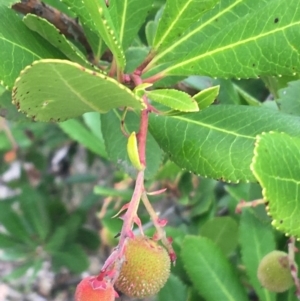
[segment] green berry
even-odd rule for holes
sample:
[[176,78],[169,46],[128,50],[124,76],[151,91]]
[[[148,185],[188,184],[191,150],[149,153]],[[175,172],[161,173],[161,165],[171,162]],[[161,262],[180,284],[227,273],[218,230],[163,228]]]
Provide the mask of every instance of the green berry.
[[142,298],[154,295],[165,285],[170,273],[170,258],[166,250],[156,242],[146,237],[137,237],[128,240],[125,251],[125,261],[122,266],[118,279],[116,283],[116,288],[128,296],[141,299]]
[[266,255],[261,261],[258,268],[257,276],[262,286],[272,292],[276,292],[278,293],[283,292],[289,289],[293,284],[293,280],[289,266],[288,255],[287,253],[281,251],[275,250]]

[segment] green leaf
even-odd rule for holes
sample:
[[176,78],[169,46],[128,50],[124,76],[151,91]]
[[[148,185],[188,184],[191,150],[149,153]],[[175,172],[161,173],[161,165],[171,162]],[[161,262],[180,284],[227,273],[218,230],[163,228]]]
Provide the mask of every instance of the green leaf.
[[143,0],[142,6],[139,0],[125,0],[121,1],[117,0],[110,0],[109,11],[115,24],[115,27],[118,33],[120,41],[124,50],[125,50],[129,47],[136,36],[142,25],[145,21],[147,15],[151,8],[153,4],[153,0]]
[[[17,110],[16,106],[12,104],[12,98],[11,91],[5,90],[1,91],[3,92],[0,91],[0,116],[3,117],[8,120],[16,121],[27,121],[27,119],[25,115],[17,111]],[[1,149],[1,145],[0,147]]]
[[[98,36],[98,31],[96,30],[88,11],[87,12],[83,6],[77,6],[81,4],[78,1],[74,0],[60,0],[64,3],[63,4],[67,6],[69,14],[71,12],[72,12],[74,16],[79,18],[85,35],[92,50],[88,50],[91,51],[94,57],[93,57],[95,62],[99,61],[102,53],[103,53],[106,48],[106,46],[102,38]],[[92,54],[88,52],[89,56]]]
[[[40,259],[36,260],[32,259],[27,261],[18,267],[13,270],[12,272],[7,275],[3,277],[3,280],[10,281],[21,277],[30,270],[31,270],[31,274],[34,278],[36,274],[40,269],[41,269],[43,261]],[[27,274],[27,281],[29,277],[30,278],[29,274],[28,276]],[[33,267],[33,271],[32,269]]]
[[249,300],[236,274],[232,269],[232,267],[223,254],[209,239],[192,236],[187,236],[182,245],[182,257],[188,274],[195,288],[199,291],[200,295],[204,297],[206,301],[237,301],[235,300],[244,301]]
[[37,236],[41,239],[41,241],[45,240],[45,239],[49,233],[50,229],[50,222],[48,214],[46,210],[45,203],[45,196],[40,195],[35,189],[33,189],[28,185],[22,187],[22,193],[20,202],[20,206],[24,218],[30,226],[32,230],[32,235]]
[[145,91],[147,96],[152,100],[162,104],[176,110],[186,112],[192,112],[199,111],[199,109],[196,101],[188,94],[184,92],[173,89],[159,89],[157,90],[149,91]]
[[280,110],[283,112],[293,115],[295,115],[299,116],[300,114],[300,101],[299,97],[300,93],[300,80],[299,80],[288,83],[288,87],[281,89],[278,91],[279,97],[276,101]]
[[272,251],[276,248],[275,242],[275,238],[270,224],[264,223],[255,216],[252,210],[247,209],[243,209],[240,226],[240,230],[239,237],[241,247],[242,259],[243,263],[245,266],[250,282],[258,296],[260,300],[269,301],[275,301],[276,294],[270,292],[262,287],[257,277],[257,270],[260,262],[263,257],[267,254]]
[[216,217],[210,220],[203,224],[200,230],[199,234],[212,240],[216,245],[226,256],[231,254],[237,246],[238,242],[238,225],[236,221],[232,218],[228,216],[223,217]]
[[179,166],[200,175],[222,180],[236,182],[240,180],[247,181],[256,181],[256,180],[250,169],[256,135],[266,131],[274,130],[286,132],[294,136],[300,136],[300,124],[298,118],[271,110],[259,107],[238,106],[228,105],[221,105],[217,106],[211,106],[197,113],[191,113],[179,116],[157,116],[153,114],[150,115],[150,129],[151,133],[163,150],[170,155],[170,159]]
[[97,137],[85,127],[79,121],[74,119],[69,120],[59,124],[60,128],[74,140],[78,142],[94,153],[104,158],[107,158],[107,154],[105,148],[104,142],[101,143],[101,140]]
[[[170,62],[180,58],[184,63],[186,55],[196,48],[209,38],[214,36],[226,27],[233,27],[236,21],[245,16],[245,12],[254,12],[263,8],[267,0],[262,1],[242,0],[221,0],[216,7],[206,13],[196,22],[191,25],[172,45],[156,54],[145,70],[149,70],[155,66],[165,63],[172,65]],[[194,74],[194,71],[190,74]]]
[[298,0],[290,0],[288,7],[285,0],[276,0],[272,1],[268,1],[263,8],[252,13],[249,13],[221,30],[216,34],[208,38],[185,57],[183,61],[181,58],[163,71],[164,76],[169,75],[181,75],[200,74],[218,77],[230,77],[245,78],[276,74],[285,75],[294,75],[296,71],[300,68],[300,57],[298,54],[299,49],[296,40],[300,38],[300,9]]
[[148,54],[148,50],[144,47],[129,47],[125,53],[126,59],[126,65],[125,72],[128,73],[132,73],[143,61],[147,55]]
[[35,241],[32,240],[30,229],[28,227],[27,223],[22,216],[14,211],[10,203],[2,202],[0,202],[0,222],[1,224],[11,236],[17,240],[18,240],[34,248],[36,245]]
[[81,65],[90,68],[95,67],[91,63],[86,60],[85,55],[80,52],[69,40],[67,40],[65,36],[61,34],[57,28],[45,19],[34,15],[29,14],[24,17],[23,21],[27,27],[36,32],[55,47],[61,51],[64,55],[72,61],[76,62]]
[[22,69],[36,60],[44,58],[64,58],[63,54],[37,34],[34,33],[25,26],[16,12],[0,4],[0,13],[1,17],[0,22],[0,59],[2,63],[0,65],[0,83],[10,89]]
[[170,46],[172,42],[176,41],[184,34],[185,30],[189,28],[191,24],[199,20],[200,17],[207,11],[215,6],[219,0],[168,0],[164,9],[163,13],[159,22],[154,41],[153,45],[154,47],[154,52],[159,52],[160,49],[164,49]]
[[[121,113],[115,110],[101,116],[101,122],[102,126],[103,136],[105,140],[106,149],[109,157],[114,163],[118,165],[120,169],[124,171],[134,178],[136,177],[136,169],[132,165],[128,157],[126,149],[127,149],[127,137],[125,137],[120,128],[121,124]],[[160,148],[154,139],[150,132],[147,136],[146,149],[146,160],[147,162],[145,172],[145,177],[148,179],[154,177],[158,170],[161,163],[162,157],[162,152]],[[139,120],[138,116],[131,112],[126,114],[125,124],[125,128],[129,134],[130,133],[138,130],[139,124]]]
[[45,246],[45,250],[50,253],[59,251],[62,248],[66,241],[67,235],[68,237],[68,232],[66,228],[67,227],[60,226],[62,227],[57,227],[54,232],[48,240]]
[[218,97],[218,103],[225,104],[241,104],[240,98],[233,84],[232,80],[220,79],[216,79],[212,81],[214,85],[219,85],[220,87],[220,89]]
[[234,87],[236,91],[239,95],[243,97],[243,98],[249,105],[256,106],[261,106],[261,104],[258,100],[243,89],[237,85],[235,84],[233,84]]
[[73,0],[63,0],[80,18],[81,21],[100,37],[101,37],[112,52],[119,68],[123,69],[125,65],[125,58],[118,34],[112,21],[107,7],[104,1],[92,0],[85,0],[81,1]]
[[93,230],[86,228],[80,228],[78,232],[78,235],[76,241],[81,244],[84,248],[96,251],[99,249],[100,242],[99,233]]
[[80,273],[87,269],[89,264],[87,256],[83,249],[78,245],[76,244],[70,244],[61,252],[55,252],[53,255],[53,266],[55,270],[59,270],[62,266],[67,268],[72,272],[76,273]]
[[78,64],[63,60],[41,60],[36,62],[24,69],[21,75],[16,81],[13,91],[13,100],[17,107],[23,112],[33,119],[41,121],[62,121],[82,115],[84,113],[93,111],[106,112],[114,108],[122,106],[127,106],[138,109],[143,108],[142,100],[138,98],[127,88],[108,76],[86,69]]
[[201,91],[192,97],[196,100],[197,104],[198,102],[198,107],[202,110],[211,105],[216,99],[219,93],[220,86],[218,84],[217,86],[213,86],[208,88]]
[[300,237],[299,219],[300,211],[298,205],[300,201],[299,187],[300,183],[300,157],[299,153],[300,145],[300,138],[292,137],[284,133],[278,133],[272,132],[270,133],[264,133],[258,136],[255,148],[253,161],[251,167],[256,178],[259,182],[263,189],[263,196],[269,203],[268,208],[269,212],[273,219],[272,224],[274,227],[290,236]]
[[20,246],[20,241],[16,240],[13,236],[2,233],[0,233],[0,247],[2,250],[7,249],[13,248],[17,246],[17,245]]
[[172,274],[171,274],[167,282],[164,286],[159,292],[158,295],[158,301],[181,301],[186,300],[187,296],[187,290],[186,286],[182,283],[182,281]]

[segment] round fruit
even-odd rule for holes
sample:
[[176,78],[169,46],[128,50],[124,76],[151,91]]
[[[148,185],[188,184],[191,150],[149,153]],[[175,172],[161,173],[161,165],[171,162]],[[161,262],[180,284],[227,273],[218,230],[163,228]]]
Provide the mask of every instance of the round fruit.
[[125,294],[130,297],[143,298],[156,294],[165,284],[170,274],[170,259],[166,249],[161,246],[156,242],[146,237],[136,237],[132,239],[129,239],[125,250],[125,261],[122,266],[119,276],[116,283],[116,288]]
[[106,282],[103,288],[103,281],[98,281],[95,276],[91,276],[85,278],[77,285],[75,293],[75,301],[114,301],[115,299],[115,293],[114,289],[112,285]]
[[262,286],[272,292],[276,292],[278,293],[283,292],[289,289],[293,284],[293,280],[290,269],[288,259],[288,254],[281,251],[275,250],[266,255],[261,261],[258,268],[257,276]]

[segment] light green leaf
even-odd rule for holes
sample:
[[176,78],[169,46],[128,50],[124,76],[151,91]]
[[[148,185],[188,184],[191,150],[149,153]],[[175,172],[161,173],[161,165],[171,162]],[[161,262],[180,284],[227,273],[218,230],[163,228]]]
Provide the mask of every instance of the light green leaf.
[[300,197],[299,187],[300,185],[300,138],[292,137],[284,133],[271,132],[262,134],[257,137],[256,145],[254,151],[254,156],[251,168],[256,178],[259,182],[263,189],[263,196],[269,203],[268,208],[269,212],[273,219],[272,224],[274,227],[290,236],[300,237],[299,219],[300,211],[299,207]]
[[184,112],[192,112],[199,111],[199,109],[196,101],[188,94],[184,92],[178,90],[172,89],[156,89],[158,90],[146,91],[145,91],[147,96],[152,100],[162,104],[176,110]]
[[[122,117],[121,112],[113,111],[101,116],[101,121],[103,136],[105,141],[106,149],[110,159],[122,170],[134,178],[136,177],[136,169],[132,165],[130,161],[126,150],[127,148],[127,139],[121,131],[121,121]],[[145,178],[148,179],[153,178],[159,169],[162,159],[163,154],[160,148],[150,132],[148,133],[146,146],[146,161]],[[139,117],[130,111],[126,116],[125,123],[125,130],[129,133],[131,133],[138,130],[139,126]]]
[[85,56],[69,41],[67,40],[65,36],[61,34],[57,28],[45,19],[39,17],[35,15],[28,14],[23,18],[23,22],[25,23],[27,27],[36,32],[40,35],[55,47],[61,51],[64,55],[72,61],[76,62],[86,67],[93,68],[94,66],[86,60]]
[[125,50],[129,47],[139,31],[141,26],[145,21],[147,15],[151,8],[153,4],[153,0],[143,0],[142,6],[140,0],[121,0],[123,1],[115,0],[110,0],[109,10],[112,18],[115,24],[115,27],[118,33],[120,41],[124,50]]
[[227,301],[246,301],[248,298],[238,278],[227,259],[223,254],[209,239],[205,238],[191,236],[187,236],[182,245],[182,258],[187,272],[194,286],[206,301],[220,301],[218,300]]
[[13,91],[13,101],[18,108],[34,120],[45,121],[62,121],[79,116],[87,112],[96,111],[104,113],[116,107],[127,106],[137,109],[143,108],[142,100],[137,98],[130,90],[113,79],[100,73],[86,69],[78,64],[63,60],[41,60],[35,62],[23,70],[20,76],[16,81]]
[[202,236],[206,237],[213,241],[216,245],[223,253],[225,256],[230,255],[234,251],[237,246],[238,242],[238,225],[236,221],[232,218],[228,216],[223,217],[216,217],[209,220],[201,226],[199,234]]
[[260,300],[269,301],[275,301],[276,294],[270,292],[262,287],[257,277],[257,270],[260,262],[263,257],[267,254],[272,251],[276,248],[275,241],[274,233],[272,231],[270,224],[264,223],[255,216],[252,210],[247,209],[243,209],[240,226],[239,240],[240,240],[242,259],[243,263],[245,266],[250,282],[254,289]]
[[125,65],[125,58],[120,41],[118,34],[112,21],[107,7],[106,6],[105,1],[91,0],[85,0],[81,1],[73,0],[64,0],[64,2],[69,5],[72,10],[79,16],[82,22],[92,29],[93,32],[97,33],[99,37],[101,37],[112,52],[116,61],[118,66],[123,69]]
[[198,102],[198,107],[202,110],[211,105],[216,99],[219,93],[220,86],[218,84],[217,86],[213,86],[208,88],[201,91],[192,97],[196,100],[197,104]]
[[181,280],[172,274],[171,274],[167,282],[164,286],[159,292],[158,295],[158,301],[181,301],[186,300],[187,296],[187,289],[185,285],[183,284]]
[[245,181],[256,181],[250,167],[253,155],[255,136],[265,131],[269,131],[274,130],[286,132],[294,136],[300,136],[300,122],[298,118],[268,109],[259,107],[224,105],[211,106],[202,111],[195,113],[183,114],[179,116],[157,116],[153,114],[150,115],[150,129],[151,133],[163,150],[170,155],[170,159],[179,166],[200,175],[222,180],[236,182],[240,180]]
[[263,75],[272,75],[276,74],[285,75],[293,75],[300,67],[300,62],[299,49],[296,40],[300,38],[300,9],[298,0],[291,0],[287,6],[285,0],[272,0],[267,2],[264,8],[248,14],[234,22],[230,22],[230,24],[202,43],[182,59],[182,57],[163,71],[163,75],[182,75],[199,74],[220,77],[231,77],[242,78],[257,77]]
[[77,120],[74,119],[70,119],[70,120],[63,122],[59,124],[60,128],[66,133],[74,140],[78,142],[94,153],[97,154],[103,158],[107,158],[107,154],[105,148],[104,142],[102,141],[85,127]]
[[199,19],[205,12],[214,7],[219,0],[168,0],[164,9],[162,16],[159,21],[157,30],[153,45],[154,47],[154,52],[159,52],[160,49],[164,49],[170,46],[172,42],[176,41],[181,38],[184,33],[190,26],[190,25],[199,20]]
[[279,97],[276,101],[281,111],[286,113],[299,116],[300,114],[300,96],[299,98],[300,92],[300,80],[299,80],[288,83],[288,86],[278,91]]
[[28,29],[23,23],[19,16],[12,10],[0,4],[0,58],[1,62],[0,67],[0,83],[10,89],[11,89],[15,80],[18,76],[21,70],[32,63],[33,61],[44,58],[64,58],[63,54],[37,34]]

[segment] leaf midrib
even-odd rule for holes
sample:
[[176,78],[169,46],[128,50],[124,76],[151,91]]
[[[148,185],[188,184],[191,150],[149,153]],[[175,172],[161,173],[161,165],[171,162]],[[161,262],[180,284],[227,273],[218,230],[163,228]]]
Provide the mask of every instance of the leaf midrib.
[[168,74],[171,70],[177,69],[178,67],[182,67],[188,64],[206,57],[215,54],[219,52],[223,52],[228,49],[231,49],[246,43],[258,40],[272,34],[274,34],[280,31],[283,31],[288,28],[296,25],[300,25],[300,21],[292,23],[291,23],[283,27],[277,28],[268,32],[260,34],[256,36],[245,39],[232,44],[229,44],[225,46],[215,49],[211,51],[208,51],[202,54],[197,56],[190,59],[185,60],[182,62],[178,64],[172,65],[171,67],[167,68],[164,70],[164,74]]
[[175,26],[175,25],[180,18],[181,16],[185,11],[189,5],[193,0],[190,0],[186,2],[186,3],[180,11],[180,12],[174,20],[170,25],[166,32],[165,33],[157,43],[156,41],[156,46],[157,44],[159,49],[160,45],[164,42],[163,41]]
[[157,54],[149,64],[147,69],[148,69],[156,64],[155,63],[174,49],[174,48],[183,43],[187,40],[193,35],[200,31],[206,26],[213,22],[216,18],[218,18],[229,11],[238,4],[244,0],[237,0],[237,1],[211,18],[205,22],[200,26],[196,28],[192,31],[183,36],[182,39],[179,40],[171,45],[167,49],[163,51],[159,54]]
[[214,130],[228,134],[238,137],[240,137],[255,140],[255,137],[251,136],[243,135],[244,134],[239,134],[235,132],[228,130],[227,130],[223,128],[216,127],[212,125],[206,124],[202,122],[193,120],[186,118],[185,118],[181,116],[174,116],[170,118],[178,119],[181,121],[188,122],[186,123],[191,123],[202,126],[206,128]]

